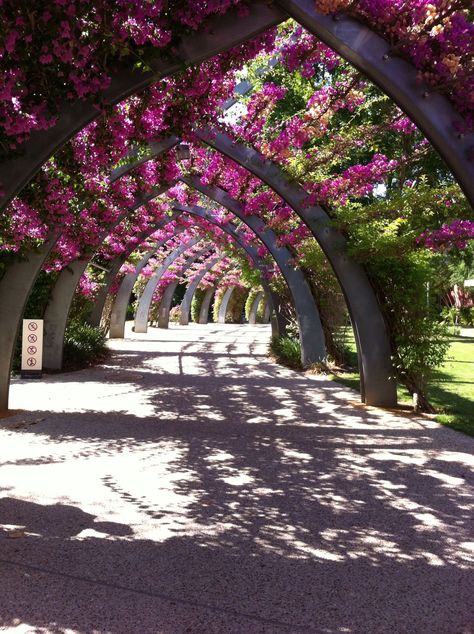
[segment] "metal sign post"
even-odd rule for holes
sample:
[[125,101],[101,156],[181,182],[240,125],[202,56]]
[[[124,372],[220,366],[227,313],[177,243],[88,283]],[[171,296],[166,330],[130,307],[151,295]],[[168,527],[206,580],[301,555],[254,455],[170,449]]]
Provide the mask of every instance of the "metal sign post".
[[21,378],[40,378],[42,374],[43,340],[43,320],[33,319],[23,319],[22,342]]

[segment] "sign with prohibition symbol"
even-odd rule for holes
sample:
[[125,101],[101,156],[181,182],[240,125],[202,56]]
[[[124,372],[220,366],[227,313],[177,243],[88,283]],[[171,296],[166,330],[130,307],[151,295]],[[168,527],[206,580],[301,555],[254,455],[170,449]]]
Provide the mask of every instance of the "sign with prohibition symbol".
[[22,351],[21,370],[21,378],[38,378],[41,376],[43,349],[43,320],[38,320],[24,319],[23,324]]

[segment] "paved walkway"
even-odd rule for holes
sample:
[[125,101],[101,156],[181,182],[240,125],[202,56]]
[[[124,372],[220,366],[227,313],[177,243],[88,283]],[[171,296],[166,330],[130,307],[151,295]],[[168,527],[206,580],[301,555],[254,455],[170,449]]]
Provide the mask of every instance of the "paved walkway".
[[104,366],[29,382],[14,382],[11,406],[31,411],[0,421],[0,630],[13,632],[205,634],[468,634],[474,633],[473,594],[473,439],[439,426],[356,406],[356,393],[318,377],[306,377],[275,365],[265,357],[268,327],[205,326],[156,330],[113,344],[113,355]]

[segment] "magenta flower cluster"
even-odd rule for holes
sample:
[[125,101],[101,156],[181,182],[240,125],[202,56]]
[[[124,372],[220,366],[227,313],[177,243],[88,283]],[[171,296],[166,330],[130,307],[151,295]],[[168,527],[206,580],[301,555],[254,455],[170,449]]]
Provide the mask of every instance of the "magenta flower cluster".
[[418,243],[434,251],[441,251],[453,248],[460,250],[466,249],[470,240],[474,239],[474,221],[456,219],[448,223],[442,225],[438,230],[426,231],[417,238]]

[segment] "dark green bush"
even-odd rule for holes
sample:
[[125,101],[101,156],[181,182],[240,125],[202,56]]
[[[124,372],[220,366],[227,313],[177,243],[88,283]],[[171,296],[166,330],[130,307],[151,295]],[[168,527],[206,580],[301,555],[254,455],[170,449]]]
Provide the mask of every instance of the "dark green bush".
[[102,328],[92,326],[72,319],[68,324],[65,335],[64,347],[63,370],[78,370],[90,366],[99,362],[104,359],[107,353],[107,348],[105,342],[105,332]]
[[269,354],[274,357],[277,362],[288,367],[295,369],[302,369],[301,356],[301,348],[299,340],[294,338],[284,336],[286,337],[272,337],[269,346]]

